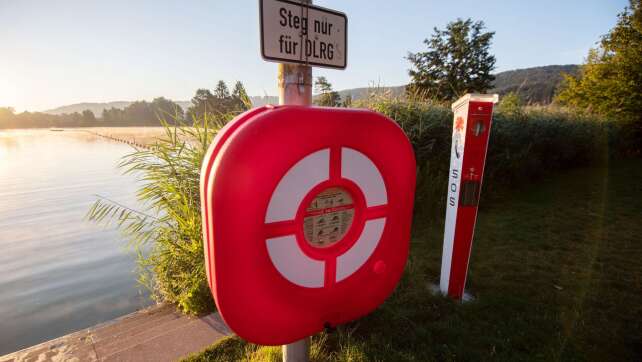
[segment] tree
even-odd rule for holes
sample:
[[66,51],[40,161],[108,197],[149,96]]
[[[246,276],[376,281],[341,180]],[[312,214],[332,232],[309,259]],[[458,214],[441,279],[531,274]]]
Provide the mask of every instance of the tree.
[[15,113],[15,109],[12,107],[0,107],[0,119],[8,118],[12,118],[13,117]]
[[7,128],[12,128],[14,125],[15,112],[14,108],[10,107],[0,107],[0,129]]
[[96,121],[95,115],[92,111],[87,109],[82,112],[82,120],[81,122],[82,126],[90,126],[95,125]]
[[232,97],[233,109],[236,111],[246,111],[252,107],[252,103],[241,81],[237,81],[232,92]]
[[179,121],[183,119],[183,109],[176,103],[170,100],[163,97],[157,97],[152,101],[151,106],[155,113],[158,120],[163,120],[171,124],[175,124],[175,121]]
[[347,94],[345,97],[344,101],[342,103],[342,107],[349,108],[352,106],[352,96],[351,94]]
[[111,126],[122,126],[126,124],[125,119],[125,112],[123,109],[113,108],[103,110],[102,115],[103,124]]
[[555,100],[561,104],[588,110],[601,115],[630,123],[637,123],[638,133],[642,119],[642,8],[640,0],[632,0],[627,8],[618,15],[618,20],[614,28],[607,34],[603,36],[597,49],[591,49],[585,63],[582,67],[578,76],[566,75]]
[[506,114],[510,115],[514,117],[519,117],[523,115],[523,103],[518,93],[514,92],[510,92],[503,96],[498,106],[498,110]]
[[226,84],[223,80],[219,80],[216,87],[214,91],[214,97],[220,99],[228,99],[230,96],[229,90]]
[[314,84],[315,88],[315,92],[319,94],[315,103],[318,105],[322,106],[337,107],[341,105],[341,99],[337,91],[333,91],[331,83],[329,83],[325,77],[321,76],[316,79]]
[[213,102],[213,107],[211,111],[217,114],[224,114],[229,112],[233,107],[231,96],[228,88],[225,82],[220,80],[214,90],[213,95],[214,95]]
[[[83,123],[84,118],[82,113],[77,112],[73,112],[75,113],[68,114],[64,114],[62,115],[66,118],[64,122],[61,126],[65,127],[74,126],[84,126]],[[55,124],[51,124],[48,126],[56,126]]]
[[158,125],[158,119],[156,113],[149,102],[144,101],[136,101],[127,106],[124,110],[125,114],[124,115],[126,121],[140,124],[145,125]]
[[201,118],[206,114],[220,121],[224,121],[228,118],[227,115],[239,113],[248,109],[251,107],[251,102],[242,83],[237,81],[231,95],[225,82],[221,80],[217,84],[216,88],[211,92],[207,89],[197,89],[195,96],[191,99],[192,104],[187,113],[193,117],[197,118]]
[[195,95],[191,100],[192,106],[188,110],[188,114],[195,118],[200,118],[207,112],[212,112],[214,108],[214,95],[207,89],[197,89]]
[[191,102],[194,107],[201,105],[205,103],[213,98],[213,94],[207,89],[197,89],[195,95],[192,99]]
[[445,31],[434,28],[434,33],[430,39],[425,39],[424,44],[428,46],[428,51],[415,53],[409,53],[407,58],[410,62],[412,67],[409,71],[411,82],[407,89],[407,93],[423,98],[427,98],[445,101],[453,100],[466,93],[473,92],[483,92],[492,87],[494,77],[491,73],[495,66],[496,58],[488,52],[495,32],[484,32],[484,25],[482,21],[474,22],[470,19],[465,20],[459,19],[448,24]]

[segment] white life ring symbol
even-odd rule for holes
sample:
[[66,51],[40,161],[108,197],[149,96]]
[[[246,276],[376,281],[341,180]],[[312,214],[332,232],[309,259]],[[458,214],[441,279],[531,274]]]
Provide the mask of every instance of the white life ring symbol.
[[[301,249],[293,232],[266,239],[268,253],[272,263],[282,276],[296,285],[309,288],[320,288],[328,284],[340,282],[350,276],[366,263],[380,242],[385,224],[385,217],[366,219],[363,230],[352,247],[342,254],[336,257],[336,267],[335,280],[327,281],[325,275],[326,262],[312,258],[304,253]],[[310,154],[299,161],[281,178],[270,199],[265,219],[266,225],[287,221],[294,221],[298,208],[309,191],[317,185],[330,179],[331,149],[327,148]],[[350,148],[343,147],[339,158],[331,158],[340,160],[340,177],[354,182],[363,192],[367,208],[384,206],[388,203],[386,189],[382,175],[372,161],[365,154]]]

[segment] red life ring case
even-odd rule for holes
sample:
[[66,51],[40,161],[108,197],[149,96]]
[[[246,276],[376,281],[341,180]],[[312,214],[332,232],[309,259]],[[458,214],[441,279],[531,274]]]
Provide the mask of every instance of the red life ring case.
[[287,344],[318,332],[328,325],[335,325],[356,319],[371,312],[389,296],[401,277],[408,254],[415,184],[415,162],[413,150],[404,133],[395,122],[378,113],[366,110],[293,106],[268,106],[257,108],[238,116],[217,134],[204,159],[201,174],[201,197],[206,265],[208,280],[220,314],[231,329],[241,337],[253,343],[268,345]]

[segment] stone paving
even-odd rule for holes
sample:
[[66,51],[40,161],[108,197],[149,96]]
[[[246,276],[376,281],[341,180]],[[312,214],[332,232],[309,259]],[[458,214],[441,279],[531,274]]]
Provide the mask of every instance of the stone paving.
[[217,313],[201,317],[189,317],[176,312],[174,306],[159,305],[150,307],[103,324],[99,325],[64,336],[0,357],[0,362],[88,361],[174,361],[191,353],[199,351],[223,337],[232,334]]

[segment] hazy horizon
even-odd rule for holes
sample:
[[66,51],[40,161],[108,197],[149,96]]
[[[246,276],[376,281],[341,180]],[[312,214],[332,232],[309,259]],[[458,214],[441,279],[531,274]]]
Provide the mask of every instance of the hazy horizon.
[[[3,51],[0,61],[0,107],[10,106],[19,111],[41,111],[78,103],[102,103],[116,101],[149,100],[161,96],[175,100],[190,100],[197,88],[213,88],[220,78],[229,84],[241,80],[251,96],[277,95],[276,64],[263,61],[259,55],[258,1],[229,2],[200,0],[187,3],[148,0],[136,2],[92,2],[69,0],[54,3],[26,0],[0,2],[0,20],[5,30],[0,35]],[[325,75],[337,90],[366,87],[370,84],[397,86],[409,82],[407,52],[425,50],[423,40],[431,35],[434,27],[443,28],[458,17],[484,21],[488,30],[496,32],[491,50],[498,59],[495,72],[555,64],[581,64],[590,47],[615,24],[616,16],[627,4],[626,0],[606,2],[600,0],[559,2],[551,0],[516,4],[507,0],[479,2],[465,0],[452,7],[448,2],[412,0],[399,4],[389,2],[317,0],[315,4],[345,12],[349,18],[348,67],[343,71],[314,68],[314,76]]]
[[[60,108],[84,104],[91,105],[101,105],[117,103],[132,103],[138,101],[144,101],[151,102],[154,98],[161,97],[166,97],[162,95],[158,95],[157,97],[152,97],[148,99],[132,99],[126,100],[122,99],[101,101],[97,102],[79,102],[67,104],[63,104],[50,108],[42,110],[37,110],[32,112],[47,112],[56,110]],[[252,98],[278,97],[278,92],[275,94],[253,95],[248,95]],[[346,89],[334,89],[339,92],[363,88],[368,88],[373,85],[365,85],[363,86],[358,86]],[[189,99],[170,99],[177,103],[191,103],[191,98]],[[378,85],[387,88],[393,88],[408,85],[406,84],[390,85]],[[505,70],[505,72],[511,72],[509,71],[528,69],[532,67],[527,68],[521,68]],[[553,66],[557,66],[557,64],[548,64],[539,66],[540,67]],[[495,72],[493,74],[503,73],[501,72]],[[228,87],[232,85],[229,83]],[[531,68],[537,68],[536,66]]]

